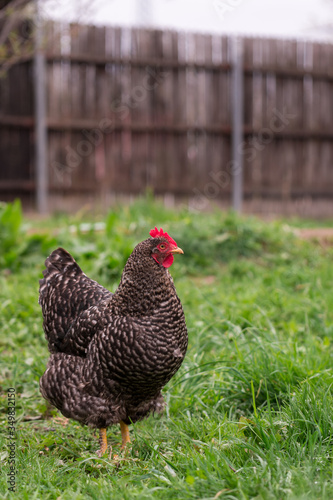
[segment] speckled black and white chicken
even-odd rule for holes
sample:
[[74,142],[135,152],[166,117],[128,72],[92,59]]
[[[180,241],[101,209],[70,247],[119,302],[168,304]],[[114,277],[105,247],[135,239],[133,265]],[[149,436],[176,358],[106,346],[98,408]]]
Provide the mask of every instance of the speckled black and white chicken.
[[43,326],[51,355],[45,372],[40,381],[40,389],[43,397],[60,410],[63,415],[100,430],[100,456],[107,450],[106,427],[120,422],[123,448],[130,440],[128,426],[154,412],[162,412],[164,404],[161,390],[179,368],[185,356],[188,340],[187,331],[183,309],[168,269],[173,264],[173,254],[184,253],[169,235],[156,227],[149,232],[151,237],[136,246],[126,264],[118,287],[114,294],[86,276],[69,253],[60,247],[54,251],[45,262],[44,278],[40,280],[40,303],[43,314]]

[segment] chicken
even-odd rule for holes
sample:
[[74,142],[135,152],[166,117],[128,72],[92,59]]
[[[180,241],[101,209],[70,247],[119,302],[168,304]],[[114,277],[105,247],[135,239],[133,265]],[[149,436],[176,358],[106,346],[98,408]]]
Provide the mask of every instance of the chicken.
[[130,441],[128,425],[142,419],[152,413],[160,413],[164,406],[161,390],[181,366],[187,349],[188,337],[183,309],[168,269],[173,264],[174,254],[184,253],[164,230],[155,228],[149,232],[151,237],[136,246],[126,264],[118,287],[114,294],[86,276],[72,257],[66,250],[59,248],[48,257],[45,263],[44,278],[40,280],[40,303],[43,315],[43,326],[51,355],[45,372],[40,380],[40,389],[43,397],[56,407],[64,416],[98,429],[100,433],[100,456],[107,451],[106,427],[120,423],[123,447]]

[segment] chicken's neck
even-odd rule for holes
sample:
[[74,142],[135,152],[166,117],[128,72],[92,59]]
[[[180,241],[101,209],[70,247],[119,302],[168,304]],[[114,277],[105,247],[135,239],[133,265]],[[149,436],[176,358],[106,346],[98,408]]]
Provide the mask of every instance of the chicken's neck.
[[171,276],[167,270],[158,264],[150,257],[146,257],[137,262],[132,262],[130,258],[124,269],[120,283],[112,298],[110,305],[116,314],[134,315],[143,316],[152,315],[157,310],[167,303],[169,307],[178,305],[179,301],[173,283]]

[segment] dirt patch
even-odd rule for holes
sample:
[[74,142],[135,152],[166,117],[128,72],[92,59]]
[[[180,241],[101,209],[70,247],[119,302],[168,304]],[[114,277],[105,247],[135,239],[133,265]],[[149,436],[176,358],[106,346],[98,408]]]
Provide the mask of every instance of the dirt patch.
[[324,246],[333,246],[333,228],[306,228],[304,229],[295,229],[295,233],[299,238],[308,240],[312,240],[317,242]]

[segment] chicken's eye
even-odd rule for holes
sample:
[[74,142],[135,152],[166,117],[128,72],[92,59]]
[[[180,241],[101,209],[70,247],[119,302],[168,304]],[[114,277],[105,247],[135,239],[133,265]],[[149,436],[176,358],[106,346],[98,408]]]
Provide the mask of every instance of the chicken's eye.
[[160,249],[163,250],[166,248],[166,245],[163,243],[160,244]]

